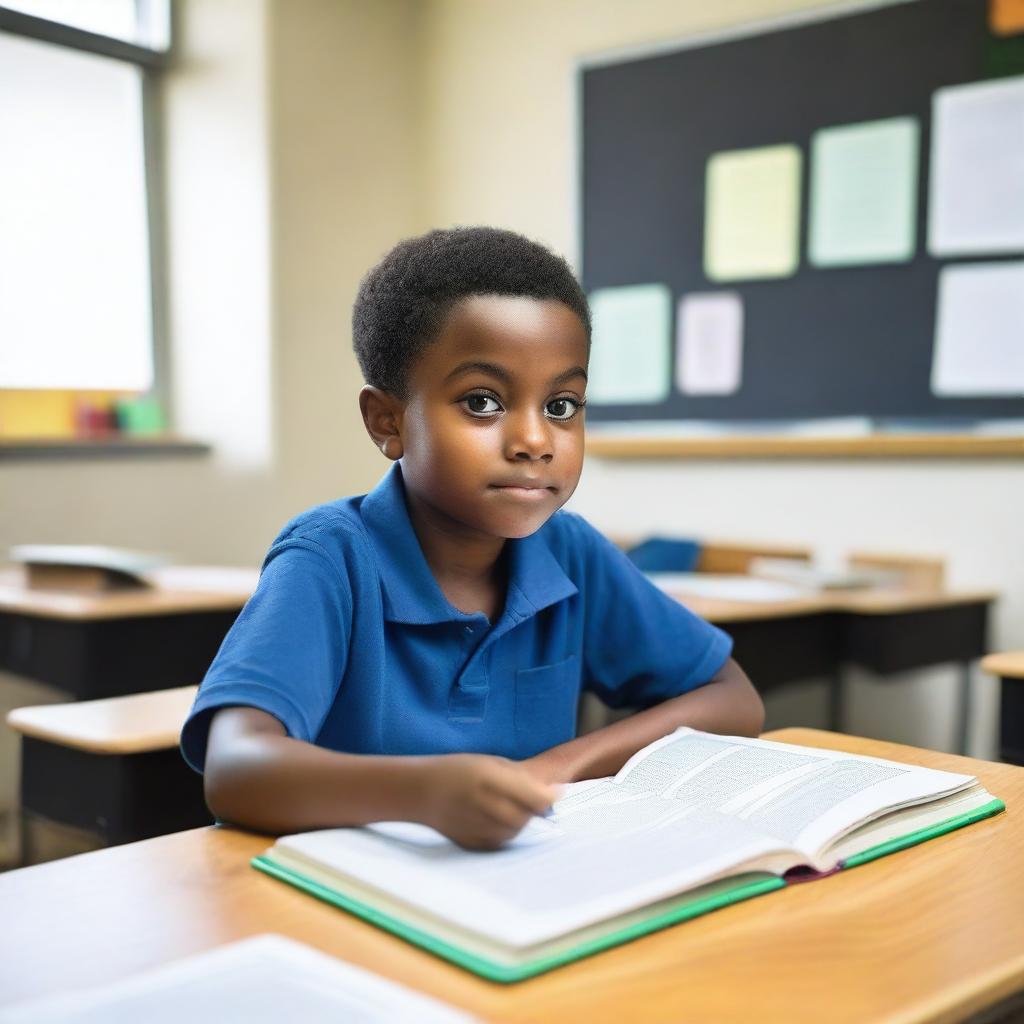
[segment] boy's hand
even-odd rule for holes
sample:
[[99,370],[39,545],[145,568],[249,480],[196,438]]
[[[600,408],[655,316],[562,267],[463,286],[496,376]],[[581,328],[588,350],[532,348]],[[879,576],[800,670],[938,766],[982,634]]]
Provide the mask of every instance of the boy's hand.
[[560,747],[554,747],[519,762],[533,778],[549,786],[557,786],[575,781],[572,766],[564,755]]
[[543,814],[557,797],[553,788],[539,781],[520,763],[489,755],[455,754],[435,756],[427,760],[422,772],[423,813],[420,820],[436,829],[464,848],[478,850],[494,850],[515,836],[533,816]]

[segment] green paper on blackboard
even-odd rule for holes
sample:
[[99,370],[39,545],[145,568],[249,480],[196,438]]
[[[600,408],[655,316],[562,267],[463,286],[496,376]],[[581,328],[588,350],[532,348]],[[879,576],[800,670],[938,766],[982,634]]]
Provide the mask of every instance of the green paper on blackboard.
[[809,262],[820,267],[908,261],[915,252],[919,128],[915,118],[901,117],[818,130],[812,141]]
[[671,385],[670,368],[671,296],[668,288],[658,283],[597,290],[589,296],[593,323],[593,338],[589,370],[588,401],[600,404],[657,403],[668,397]]

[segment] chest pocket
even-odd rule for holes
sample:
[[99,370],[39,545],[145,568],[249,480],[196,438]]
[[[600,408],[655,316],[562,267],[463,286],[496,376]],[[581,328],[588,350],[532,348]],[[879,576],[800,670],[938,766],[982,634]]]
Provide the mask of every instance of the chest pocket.
[[550,665],[518,671],[516,675],[515,696],[515,726],[517,742],[522,756],[529,756],[574,738],[579,695],[580,657],[575,654],[564,660]]

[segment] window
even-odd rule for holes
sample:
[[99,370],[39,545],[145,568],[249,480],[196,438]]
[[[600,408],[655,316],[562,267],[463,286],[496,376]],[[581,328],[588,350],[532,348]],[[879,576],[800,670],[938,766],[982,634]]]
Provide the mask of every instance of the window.
[[161,283],[153,279],[151,230],[159,208],[151,140],[156,137],[151,100],[153,79],[168,60],[169,14],[166,2],[139,0],[0,0],[0,389],[47,389],[145,392],[153,389],[159,354],[152,308]]

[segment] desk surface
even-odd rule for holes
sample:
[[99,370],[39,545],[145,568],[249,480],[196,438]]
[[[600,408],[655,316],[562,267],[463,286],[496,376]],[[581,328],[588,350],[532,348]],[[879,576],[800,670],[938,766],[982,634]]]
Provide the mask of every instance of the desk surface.
[[588,1020],[801,1021],[845,1021],[955,1021],[1024,987],[1024,816],[1024,769],[813,730],[789,729],[770,734],[775,739],[871,754],[974,774],[1009,807],[1003,815],[839,875],[735,905],[509,988],[488,983],[250,868],[249,858],[269,846],[268,838],[218,828],[199,829],[0,875],[0,901],[6,923],[0,931],[0,1002],[109,981],[143,968],[260,932],[275,930],[496,1021]]
[[107,593],[93,594],[29,589],[24,584],[23,572],[16,568],[0,570],[0,611],[46,618],[85,621],[117,619],[212,611],[239,611],[255,588],[259,571],[242,568],[173,566],[146,574],[154,585],[145,589],[112,591]]
[[997,592],[984,590],[945,591],[933,592],[917,590],[870,589],[858,590],[812,592],[805,596],[778,601],[738,601],[690,595],[682,591],[671,595],[702,617],[716,624],[751,620],[785,618],[834,612],[871,616],[896,614],[989,603],[997,599]]
[[134,754],[177,747],[180,733],[197,693],[196,685],[104,699],[16,708],[7,714],[7,724],[21,735],[96,754]]
[[1024,651],[994,653],[984,658],[981,663],[983,671],[1003,678],[1024,679]]
[[[149,576],[154,584],[150,589],[89,594],[27,589],[21,571],[17,569],[0,570],[0,610],[40,617],[85,621],[221,610],[239,610],[254,590],[259,576],[256,570],[234,568],[177,566],[153,571]],[[736,601],[678,593],[673,596],[703,617],[715,623],[780,618],[831,612],[849,612],[869,615],[894,613],[990,602],[998,596],[992,591],[931,592],[914,590],[874,589],[864,590],[812,592],[793,599],[777,601]]]

